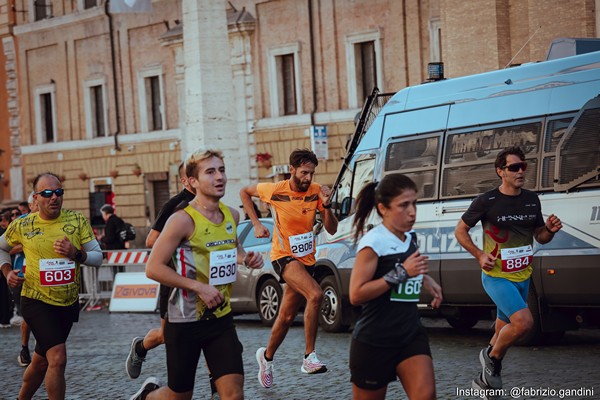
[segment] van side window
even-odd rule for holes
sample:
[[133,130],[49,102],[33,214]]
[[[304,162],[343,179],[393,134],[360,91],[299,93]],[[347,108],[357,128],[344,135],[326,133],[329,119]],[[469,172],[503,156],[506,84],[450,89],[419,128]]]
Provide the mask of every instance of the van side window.
[[387,149],[384,169],[384,173],[400,172],[411,178],[417,185],[419,200],[436,198],[437,192],[436,176],[438,175],[438,171],[440,148],[440,133],[433,137],[427,137],[391,143]]
[[357,157],[354,162],[349,163],[353,168],[348,168],[344,173],[340,180],[335,193],[334,203],[334,208],[337,217],[340,221],[353,214],[356,197],[364,185],[372,181],[374,176],[375,154],[362,154]]
[[503,149],[513,146],[520,146],[525,153],[528,164],[525,187],[531,190],[536,189],[539,151],[542,126],[541,121],[508,126],[497,126],[475,131],[448,134],[444,158],[441,188],[441,198],[448,198],[464,197],[477,195],[492,189],[498,185],[500,181],[493,167],[493,163],[497,154]]
[[541,181],[541,188],[549,189],[553,189],[555,171],[556,153],[557,147],[573,118],[572,117],[551,120],[547,121],[544,145],[544,150],[542,156]]
[[341,178],[335,191],[333,202],[333,209],[335,210],[335,214],[338,220],[340,221],[346,218],[350,213],[351,188],[353,171],[351,168],[352,164],[351,162],[350,165],[344,172]]
[[576,187],[600,186],[600,136],[598,132],[598,125],[600,121],[600,97],[595,97],[586,103],[580,112],[576,115],[572,125],[566,131],[557,149],[557,161],[560,171],[554,186],[555,190],[569,190]]
[[369,183],[373,181],[375,160],[374,158],[369,158],[371,159],[366,159],[357,161],[355,165],[355,172],[353,178],[351,202],[350,203],[350,214],[353,214],[355,210],[354,209],[355,202],[358,194],[365,184]]

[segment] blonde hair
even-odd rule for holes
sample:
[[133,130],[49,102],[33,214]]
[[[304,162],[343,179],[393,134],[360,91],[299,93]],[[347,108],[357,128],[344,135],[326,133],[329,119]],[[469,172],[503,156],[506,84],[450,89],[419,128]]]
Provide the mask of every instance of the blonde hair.
[[187,177],[192,177],[196,178],[198,173],[198,164],[203,161],[210,158],[215,157],[224,160],[223,154],[221,150],[201,147],[197,149],[192,153],[188,157],[185,161],[185,171]]

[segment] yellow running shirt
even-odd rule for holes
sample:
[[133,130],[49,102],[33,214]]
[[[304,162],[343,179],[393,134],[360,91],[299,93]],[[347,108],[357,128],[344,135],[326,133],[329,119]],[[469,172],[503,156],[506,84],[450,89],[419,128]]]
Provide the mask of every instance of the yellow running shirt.
[[95,239],[93,231],[87,218],[79,212],[62,209],[59,217],[53,220],[43,220],[38,213],[31,213],[12,222],[4,236],[11,247],[22,243],[27,265],[21,296],[41,301],[48,304],[59,306],[66,306],[71,305],[78,300],[79,293],[80,271],[79,264],[55,252],[53,247],[54,241],[67,237],[76,249],[80,249],[82,245]]
[[291,189],[289,180],[273,183],[258,183],[257,190],[261,200],[270,205],[275,224],[272,241],[271,260],[276,260],[287,256],[292,257],[309,266],[315,264],[315,244],[313,232],[313,227],[317,210],[323,212],[322,203],[319,196],[321,186],[313,182],[306,192],[295,192]]
[[195,226],[193,233],[189,239],[181,243],[174,256],[174,263],[178,274],[214,286],[224,295],[224,302],[215,309],[207,309],[205,304],[196,293],[178,288],[174,289],[169,300],[167,315],[168,321],[172,323],[191,322],[222,317],[231,312],[230,300],[232,283],[235,281],[237,273],[237,247],[236,224],[228,207],[219,201],[219,207],[224,216],[224,220],[219,224],[214,224],[191,206],[189,205],[183,210],[191,216]]

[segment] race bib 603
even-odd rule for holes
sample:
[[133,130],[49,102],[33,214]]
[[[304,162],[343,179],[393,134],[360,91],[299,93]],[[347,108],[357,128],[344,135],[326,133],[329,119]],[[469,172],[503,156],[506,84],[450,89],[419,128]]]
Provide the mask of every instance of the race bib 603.
[[58,258],[54,259],[41,259],[39,263],[40,277],[40,282],[41,286],[56,286],[67,285],[73,283],[75,279],[75,268],[76,266],[75,261],[64,258]]

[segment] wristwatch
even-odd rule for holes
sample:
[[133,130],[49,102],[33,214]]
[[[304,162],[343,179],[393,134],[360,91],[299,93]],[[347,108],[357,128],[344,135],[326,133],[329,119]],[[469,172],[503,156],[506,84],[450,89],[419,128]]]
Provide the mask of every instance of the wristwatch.
[[396,263],[396,272],[398,276],[399,283],[403,283],[407,281],[409,278],[408,272],[407,272],[402,263]]
[[325,205],[327,204],[322,204],[323,208],[328,209],[329,209],[333,206],[332,205],[330,202],[329,204]]
[[83,260],[83,252],[80,250],[76,250],[75,254],[74,259],[76,262],[81,263]]

